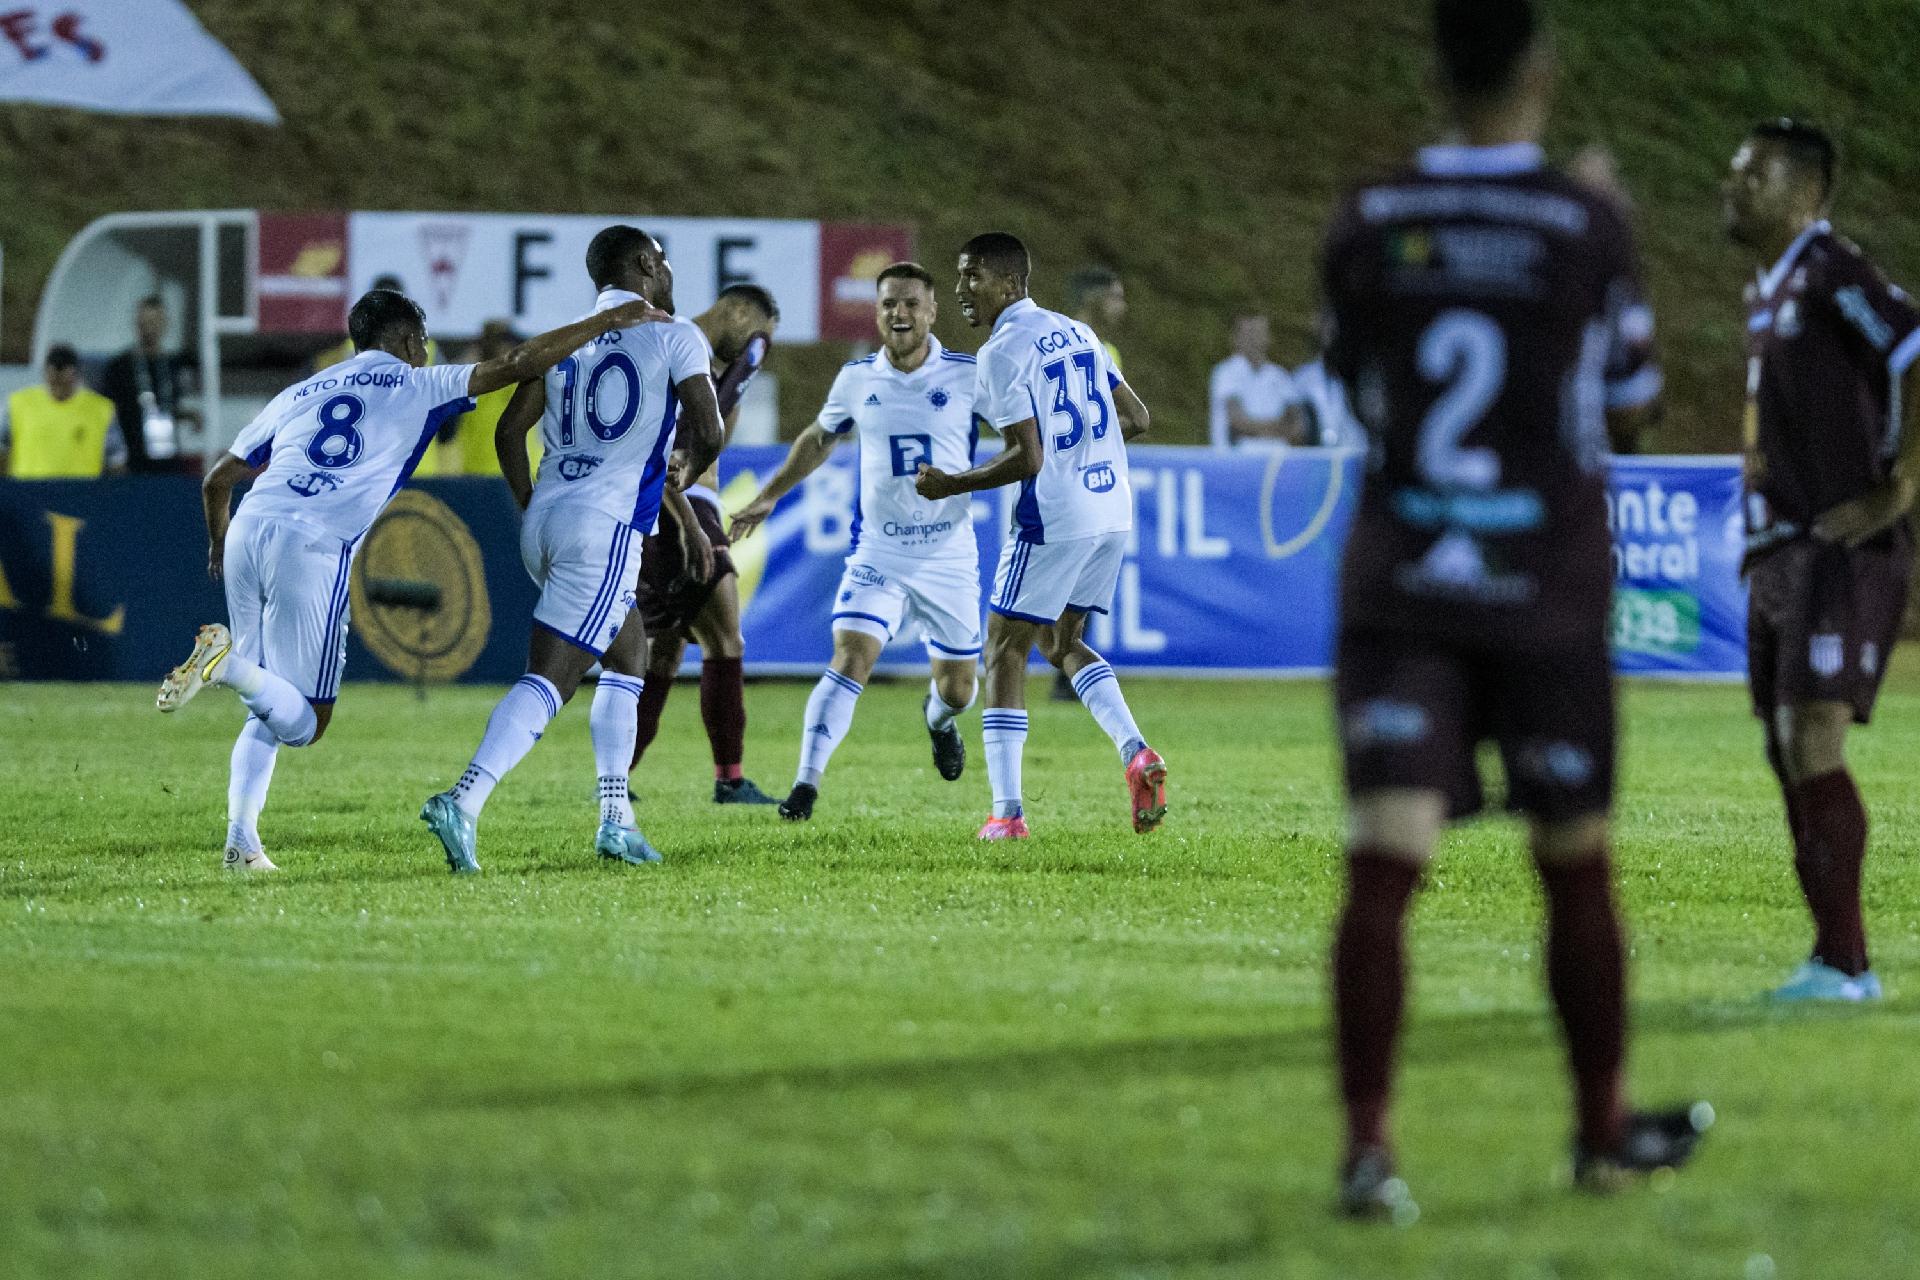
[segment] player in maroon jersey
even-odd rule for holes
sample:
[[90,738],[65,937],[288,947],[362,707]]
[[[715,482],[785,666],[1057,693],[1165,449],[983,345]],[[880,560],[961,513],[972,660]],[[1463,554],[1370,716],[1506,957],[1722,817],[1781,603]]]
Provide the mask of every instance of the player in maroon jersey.
[[1749,674],[1755,713],[1765,725],[1766,755],[1782,787],[1799,882],[1816,926],[1811,956],[1774,994],[1779,999],[1858,1002],[1880,997],[1880,983],[1870,970],[1860,900],[1868,817],[1844,759],[1849,724],[1867,722],[1898,633],[1912,570],[1913,537],[1907,516],[1920,489],[1920,433],[1911,420],[1920,401],[1920,311],[1850,243],[1835,235],[1826,219],[1836,152],[1827,134],[1803,122],[1780,120],[1756,125],[1736,154],[1725,190],[1726,220],[1731,237],[1752,252],[1762,271],[1748,287],[1746,448],[1749,607]]
[[1575,1176],[1583,1187],[1609,1187],[1631,1173],[1683,1164],[1712,1114],[1704,1105],[1652,1115],[1627,1110],[1621,1084],[1625,1037],[1623,942],[1610,884],[1609,819],[1614,773],[1614,695],[1606,632],[1612,574],[1604,490],[1610,433],[1627,433],[1661,390],[1632,237],[1618,198],[1545,166],[1540,146],[1551,86],[1551,56],[1529,0],[1437,0],[1434,26],[1453,137],[1420,153],[1416,167],[1353,192],[1336,212],[1323,263],[1331,369],[1351,391],[1372,441],[1370,465],[1344,558],[1336,694],[1349,800],[1348,888],[1333,950],[1337,1051],[1349,1133],[1340,1200],[1347,1213],[1404,1215],[1410,1207],[1386,1134],[1389,1090],[1404,996],[1404,921],[1444,823],[1481,807],[1474,751],[1483,739],[1498,743],[1508,781],[1507,806],[1526,815],[1546,900],[1546,970],[1567,1043],[1576,1096]]

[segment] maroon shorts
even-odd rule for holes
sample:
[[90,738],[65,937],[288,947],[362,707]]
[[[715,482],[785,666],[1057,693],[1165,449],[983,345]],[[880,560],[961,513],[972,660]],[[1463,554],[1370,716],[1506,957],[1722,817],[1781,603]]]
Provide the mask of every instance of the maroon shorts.
[[728,550],[730,546],[719,506],[706,497],[690,493],[688,499],[699,525],[714,548],[714,570],[708,578],[700,578],[684,553],[677,525],[663,507],[660,531],[645,538],[636,596],[644,625],[649,636],[685,631],[702,610],[723,578],[738,572]]
[[1749,570],[1748,654],[1750,687],[1755,714],[1770,721],[1778,707],[1818,701],[1847,703],[1858,724],[1868,721],[1903,620],[1913,560],[1913,550],[1904,540],[1889,546],[1853,549],[1811,541],[1792,542],[1762,557]]
[[1609,810],[1615,775],[1616,732],[1613,671],[1607,645],[1597,626],[1593,642],[1558,648],[1473,648],[1394,631],[1363,630],[1343,632],[1338,645],[1335,693],[1348,796],[1384,789],[1438,790],[1447,796],[1450,818],[1476,813],[1484,802],[1476,755],[1483,740],[1498,744],[1507,780],[1506,807],[1554,823]]

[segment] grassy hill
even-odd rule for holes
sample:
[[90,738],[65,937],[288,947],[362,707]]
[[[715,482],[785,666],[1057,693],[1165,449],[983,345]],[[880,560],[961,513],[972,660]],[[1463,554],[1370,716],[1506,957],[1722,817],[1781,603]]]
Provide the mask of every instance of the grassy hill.
[[[279,130],[227,122],[129,120],[13,106],[0,109],[0,241],[6,245],[5,353],[21,358],[37,293],[60,246],[92,216],[124,208],[215,206],[563,210],[897,219],[917,224],[922,255],[940,270],[964,236],[992,226],[1019,231],[1036,249],[1042,300],[1081,262],[1107,262],[1127,277],[1135,316],[1117,340],[1167,439],[1198,439],[1204,427],[1204,384],[1234,307],[1271,307],[1290,361],[1309,346],[1315,252],[1326,207],[1343,184],[1399,157],[1433,128],[1423,97],[1425,5],[1404,0],[1273,0],[1212,8],[1169,1],[951,4],[905,0],[884,10],[838,0],[596,10],[438,0],[395,6],[194,0],[193,9],[260,79],[287,119]],[[1848,156],[1837,220],[1902,279],[1920,279],[1908,194],[1920,186],[1920,158],[1910,140],[1920,96],[1907,69],[1920,42],[1920,10],[1896,0],[1830,0],[1794,7],[1754,0],[1608,0],[1558,8],[1565,81],[1553,144],[1559,154],[1596,139],[1613,147],[1639,200],[1675,397],[1659,448],[1729,448],[1737,423],[1740,255],[1722,242],[1715,189],[1726,158],[1749,119],[1787,111],[1816,115],[1836,128]],[[782,353],[789,426],[811,414],[839,352]],[[941,337],[973,348],[951,309]]]

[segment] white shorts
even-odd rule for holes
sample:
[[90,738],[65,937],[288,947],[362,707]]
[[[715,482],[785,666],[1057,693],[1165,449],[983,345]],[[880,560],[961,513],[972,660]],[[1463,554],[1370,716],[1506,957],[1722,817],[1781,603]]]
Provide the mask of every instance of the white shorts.
[[1125,530],[1057,542],[1031,543],[1009,538],[1003,546],[989,607],[994,613],[1042,624],[1055,624],[1067,611],[1105,613],[1117,586],[1128,536]]
[[293,684],[312,703],[326,704],[335,701],[344,668],[353,544],[304,522],[283,518],[248,519],[242,510],[229,526],[224,545],[223,574],[234,652]]
[[640,562],[641,538],[632,526],[587,506],[555,502],[530,513],[522,525],[521,544],[523,563],[541,592],[533,614],[535,623],[598,658],[609,647],[637,603],[635,589]]
[[974,561],[927,561],[904,573],[853,559],[846,566],[834,601],[832,628],[869,635],[887,644],[910,621],[918,623],[930,660],[970,659],[981,653],[979,569]]

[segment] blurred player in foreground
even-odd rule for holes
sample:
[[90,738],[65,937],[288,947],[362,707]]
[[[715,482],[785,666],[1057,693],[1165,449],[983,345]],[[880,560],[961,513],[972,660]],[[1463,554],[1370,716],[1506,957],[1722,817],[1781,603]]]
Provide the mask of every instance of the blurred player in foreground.
[[1868,817],[1844,757],[1849,724],[1867,722],[1899,634],[1913,565],[1913,538],[1907,516],[1920,489],[1920,372],[1920,312],[1851,243],[1837,236],[1825,218],[1834,177],[1835,148],[1823,131],[1783,119],[1756,126],[1737,153],[1724,193],[1728,231],[1763,267],[1746,291],[1748,376],[1745,422],[1749,662],[1753,706],[1765,729],[1766,755],[1780,783],[1795,851],[1794,866],[1816,929],[1810,957],[1774,994],[1778,999],[1853,1002],[1880,998],[1881,984],[1870,968],[1860,899]]
[[1116,587],[1133,515],[1125,443],[1148,430],[1148,409],[1113,367],[1098,337],[1085,325],[1037,306],[1028,295],[1030,256],[1018,238],[998,232],[973,237],[959,252],[956,296],[969,325],[991,329],[978,357],[974,413],[1003,436],[1004,450],[988,464],[957,473],[922,463],[915,489],[924,499],[941,500],[1017,482],[1020,490],[989,604],[986,704],[983,737],[993,800],[992,815],[978,833],[983,841],[1027,838],[1020,769],[1028,727],[1025,696],[1027,654],[1038,639],[1120,753],[1129,790],[1131,821],[1139,833],[1157,828],[1165,815],[1165,762],[1143,741],[1111,667],[1081,639],[1089,611],[1105,611]]
[[[658,531],[645,539],[638,591],[639,605],[651,642],[646,689],[638,709],[638,734],[632,760],[635,768],[654,738],[689,639],[701,647],[700,709],[715,765],[714,802],[725,804],[772,804],[776,801],[743,775],[745,728],[741,602],[720,500],[717,464],[709,465],[684,495],[670,491]],[[757,285],[739,284],[723,289],[713,306],[693,319],[714,352],[713,370],[726,438],[730,439],[747,385],[766,359],[780,314],[771,293]]]
[[1609,818],[1615,771],[1615,702],[1607,632],[1612,574],[1604,492],[1610,433],[1628,434],[1661,389],[1633,243],[1620,201],[1545,166],[1539,143],[1551,95],[1551,53],[1529,0],[1439,0],[1434,9],[1441,82],[1455,130],[1446,144],[1423,149],[1414,168],[1350,194],[1334,215],[1323,263],[1331,369],[1353,392],[1374,448],[1343,565],[1336,696],[1349,802],[1348,888],[1332,952],[1339,1072],[1349,1135],[1339,1188],[1345,1212],[1406,1217],[1417,1212],[1395,1172],[1386,1116],[1405,986],[1404,928],[1412,897],[1445,823],[1481,807],[1475,747],[1490,738],[1502,751],[1510,807],[1525,814],[1545,896],[1547,981],[1564,1030],[1576,1098],[1574,1173],[1581,1186],[1604,1189],[1632,1173],[1683,1164],[1712,1114],[1704,1105],[1648,1115],[1628,1110],[1621,1085],[1626,1037],[1624,947],[1611,884]]
[[[683,489],[716,455],[722,437],[706,339],[692,322],[673,318],[668,323],[613,327],[512,397],[495,430],[502,473],[525,513],[521,537],[522,560],[541,591],[534,611],[527,672],[497,704],[471,762],[451,790],[428,798],[420,816],[441,843],[453,873],[477,873],[476,822],[495,785],[523,759],[596,661],[603,665],[589,716],[598,783],[599,823],[593,847],[601,858],[637,865],[660,860],[636,825],[627,783],[648,641],[633,596],[638,542],[657,516],[664,488]],[[672,312],[672,271],[657,240],[635,227],[616,225],[599,231],[587,249],[586,270],[598,293],[593,315],[629,315],[636,305]],[[526,434],[539,418],[544,451],[537,483],[529,482]]]
[[[350,567],[358,543],[393,493],[410,477],[442,422],[472,407],[472,397],[539,375],[583,343],[612,329],[668,319],[639,301],[549,332],[481,364],[426,367],[428,342],[422,309],[400,293],[373,289],[356,302],[348,319],[354,355],[281,392],[236,440],[202,484],[211,576],[225,581],[230,624],[202,626],[189,659],[166,677],[157,696],[160,711],[177,711],[207,683],[231,687],[252,713],[232,750],[225,864],[236,870],[272,871],[257,829],[279,746],[305,747],[319,740],[328,724],[344,665]],[[232,489],[265,466],[234,514]]]
[[832,613],[834,657],[806,704],[797,779],[778,812],[787,820],[810,820],[828,760],[851,727],[856,702],[886,643],[909,621],[919,622],[933,674],[924,708],[936,769],[949,782],[962,775],[965,747],[955,720],[974,700],[981,642],[978,555],[968,496],[928,502],[914,492],[915,477],[922,462],[962,471],[972,464],[978,434],[973,414],[975,357],[945,350],[930,331],[938,313],[933,276],[917,263],[894,263],[878,274],[876,316],[882,350],[847,364],[837,375],[818,418],[797,438],[782,465],[732,523],[736,541],[764,521],[780,498],[823,464],[838,440],[852,433],[856,441],[858,484],[852,542]]

